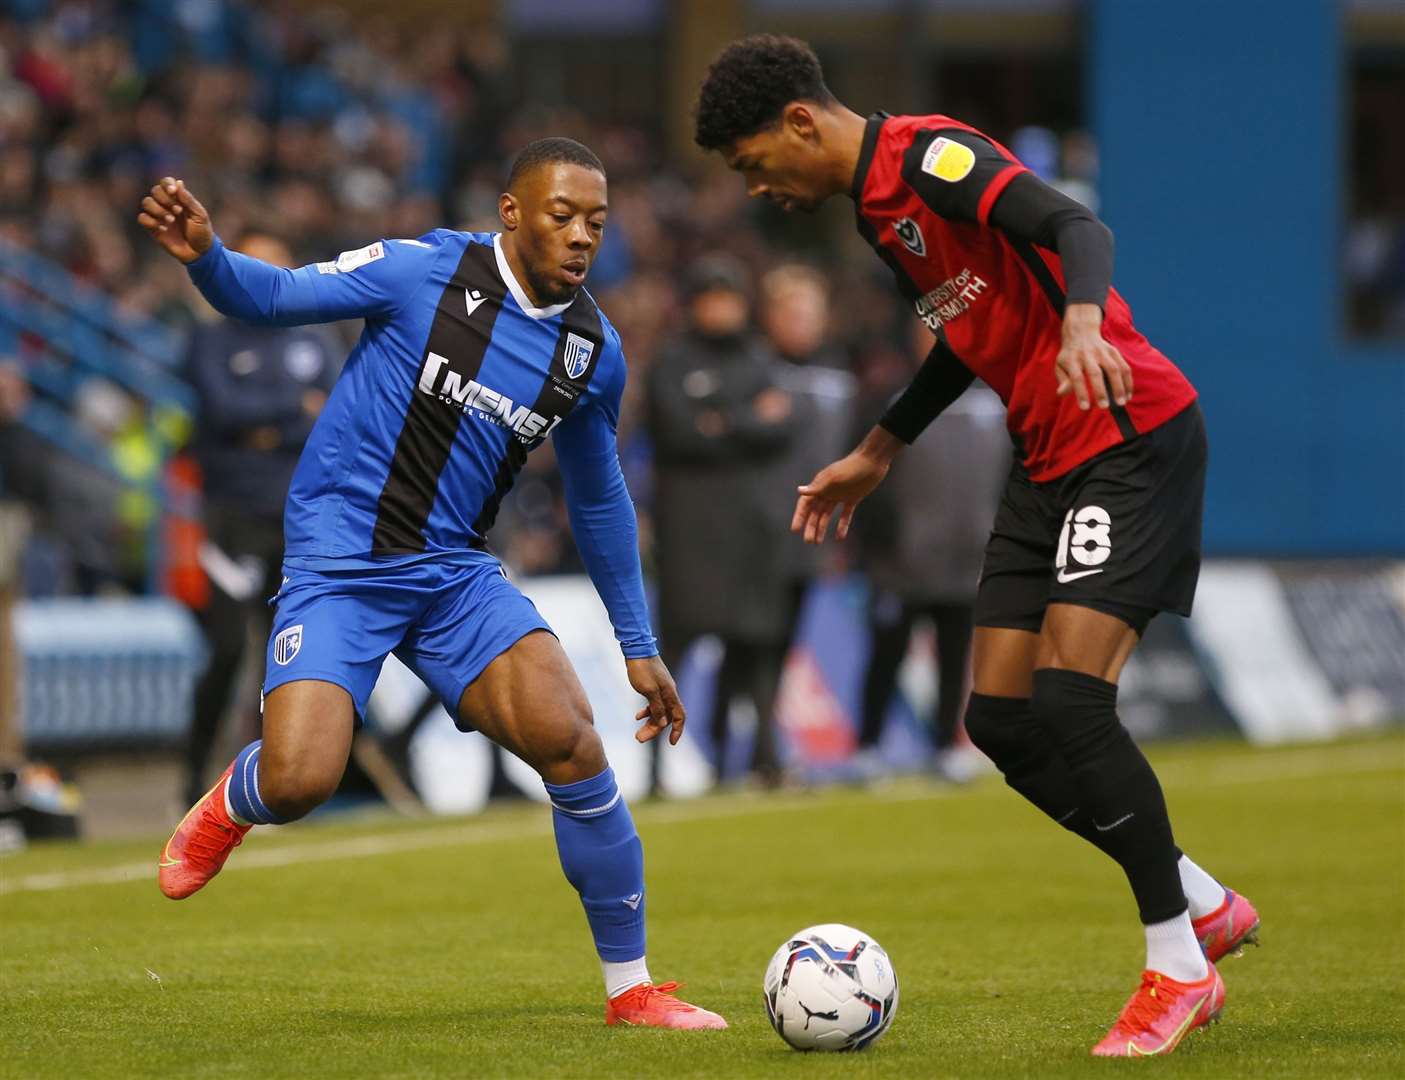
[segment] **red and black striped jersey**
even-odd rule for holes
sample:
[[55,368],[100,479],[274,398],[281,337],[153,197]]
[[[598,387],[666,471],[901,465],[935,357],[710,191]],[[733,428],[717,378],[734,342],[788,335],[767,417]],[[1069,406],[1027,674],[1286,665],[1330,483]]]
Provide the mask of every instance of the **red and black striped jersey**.
[[895,274],[899,286],[926,324],[963,364],[997,392],[1007,407],[1007,425],[1033,481],[1053,480],[1111,446],[1159,426],[1183,410],[1197,394],[1180,370],[1136,330],[1128,304],[1113,288],[1107,294],[1101,332],[1132,367],[1135,393],[1125,408],[1080,410],[1073,394],[1058,397],[1055,361],[1060,348],[1067,281],[1059,252],[992,223],[992,211],[1013,180],[1028,170],[1003,146],[967,125],[942,115],[889,117],[879,113],[868,121],[853,189],[860,231]]

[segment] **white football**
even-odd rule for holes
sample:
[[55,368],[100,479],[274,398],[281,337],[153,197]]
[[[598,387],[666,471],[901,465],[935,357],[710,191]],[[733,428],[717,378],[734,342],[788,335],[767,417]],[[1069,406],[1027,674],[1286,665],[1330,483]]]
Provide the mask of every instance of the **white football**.
[[886,952],[875,940],[857,929],[841,924],[821,924],[794,933],[775,953],[764,976],[763,991],[768,1017],[780,1037],[797,1050],[857,1051],[871,1045],[890,1025],[898,1005],[898,981]]

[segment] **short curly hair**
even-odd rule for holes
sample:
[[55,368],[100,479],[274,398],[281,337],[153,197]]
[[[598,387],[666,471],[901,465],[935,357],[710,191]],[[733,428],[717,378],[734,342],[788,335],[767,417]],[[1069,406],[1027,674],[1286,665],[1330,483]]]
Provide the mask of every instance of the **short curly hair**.
[[596,171],[605,176],[605,168],[597,155],[582,143],[566,137],[546,137],[534,141],[521,150],[512,163],[507,181],[507,190],[512,190],[521,179],[539,167],[554,164],[572,164]]
[[701,86],[695,109],[695,142],[705,150],[717,150],[779,122],[785,105],[801,99],[826,105],[836,100],[825,83],[819,60],[808,44],[793,37],[763,34],[746,37],[727,46],[711,64]]

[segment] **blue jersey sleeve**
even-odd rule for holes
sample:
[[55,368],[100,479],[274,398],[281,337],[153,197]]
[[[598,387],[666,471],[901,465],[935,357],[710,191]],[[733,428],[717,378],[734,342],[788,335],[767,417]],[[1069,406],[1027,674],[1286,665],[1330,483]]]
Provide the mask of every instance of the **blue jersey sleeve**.
[[620,467],[615,430],[627,373],[617,337],[610,333],[608,360],[612,366],[598,396],[594,395],[560,424],[552,436],[563,479],[568,510],[577,548],[609,615],[624,654],[628,659],[658,655],[658,646],[651,629],[639,555],[636,513]]
[[393,315],[426,280],[441,249],[436,232],[416,241],[382,240],[361,249],[342,253],[335,261],[318,263],[295,269],[281,268],[230,250],[217,238],[209,251],[186,267],[192,281],[218,312],[251,324],[289,326],[357,318],[375,318]]

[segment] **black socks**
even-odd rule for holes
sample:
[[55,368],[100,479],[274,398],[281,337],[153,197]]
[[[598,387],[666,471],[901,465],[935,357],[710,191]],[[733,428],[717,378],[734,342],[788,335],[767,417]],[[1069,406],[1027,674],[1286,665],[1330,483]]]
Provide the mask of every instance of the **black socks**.
[[971,741],[997,764],[1009,785],[1063,827],[1089,841],[1121,865],[1131,884],[1144,924],[1174,917],[1187,908],[1176,864],[1181,854],[1175,845],[1160,786],[1151,767],[1116,716],[1116,685],[1090,675],[1057,669],[1035,671],[1033,697],[1027,700],[972,694],[965,722]]

